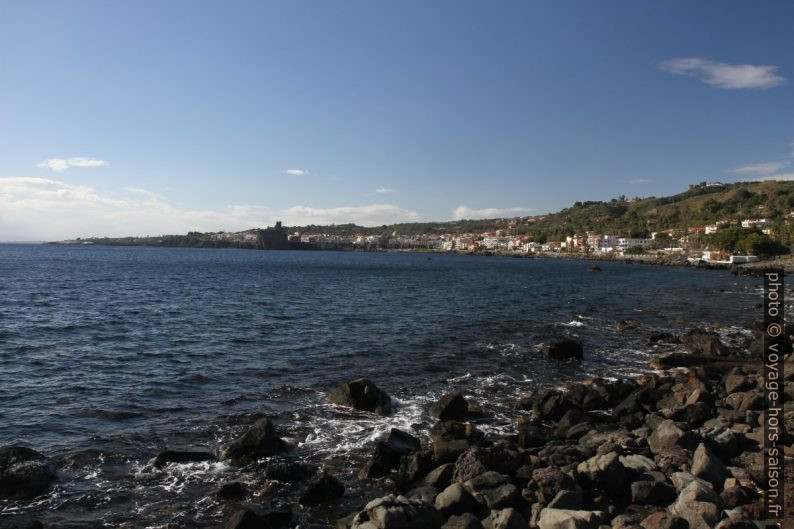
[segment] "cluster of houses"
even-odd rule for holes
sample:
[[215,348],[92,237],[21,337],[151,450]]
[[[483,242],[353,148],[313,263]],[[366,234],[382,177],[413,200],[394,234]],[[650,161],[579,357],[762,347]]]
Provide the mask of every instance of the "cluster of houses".
[[[534,241],[523,235],[515,235],[515,230],[509,226],[505,229],[481,233],[447,234],[426,234],[410,235],[394,232],[390,234],[374,235],[353,234],[347,235],[296,232],[284,235],[289,244],[296,247],[330,250],[358,249],[365,250],[385,249],[390,250],[413,250],[420,249],[447,252],[471,252],[484,251],[498,253],[522,253],[535,254],[564,252],[568,253],[615,254],[638,253],[653,248],[654,252],[674,253],[702,247],[703,235],[710,235],[731,224],[725,220],[711,225],[690,227],[685,230],[664,230],[652,233],[650,237],[627,237],[614,234],[589,231],[585,233],[567,236],[564,240]],[[258,230],[249,230],[242,232],[221,232],[211,235],[218,241],[248,243],[257,242]],[[770,235],[774,234],[771,221],[763,219],[746,219],[732,224],[747,228],[758,228]]]

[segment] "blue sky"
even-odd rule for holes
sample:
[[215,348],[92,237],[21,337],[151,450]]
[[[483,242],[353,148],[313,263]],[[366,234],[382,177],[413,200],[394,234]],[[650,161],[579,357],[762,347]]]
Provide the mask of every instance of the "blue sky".
[[45,239],[97,235],[137,235],[242,229],[284,220],[287,224],[356,222],[371,225],[401,221],[538,214],[562,209],[575,201],[671,194],[699,181],[794,177],[794,40],[790,26],[794,9],[792,2],[591,1],[300,1],[265,2],[131,1],[5,1],[0,6],[0,240]]

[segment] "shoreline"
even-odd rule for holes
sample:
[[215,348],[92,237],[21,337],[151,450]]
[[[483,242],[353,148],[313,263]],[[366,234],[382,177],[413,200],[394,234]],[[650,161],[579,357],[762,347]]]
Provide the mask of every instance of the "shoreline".
[[[269,512],[243,484],[225,483],[217,492],[227,516],[221,528],[243,528],[242,521],[288,517],[302,527],[349,529],[393,529],[400,525],[365,525],[388,510],[421,520],[405,527],[440,528],[469,527],[537,527],[545,529],[569,526],[597,529],[605,523],[615,529],[641,526],[645,529],[667,527],[679,517],[692,523],[705,514],[688,511],[682,497],[693,494],[719,508],[703,527],[715,527],[729,504],[748,499],[729,508],[737,520],[758,514],[759,417],[763,402],[759,403],[759,358],[752,356],[757,331],[741,346],[730,349],[712,332],[699,328],[683,336],[657,336],[657,343],[684,343],[687,353],[669,352],[657,357],[656,373],[608,381],[604,379],[584,380],[562,390],[552,389],[525,396],[512,404],[519,417],[509,434],[484,434],[477,428],[482,418],[476,404],[457,394],[445,395],[427,411],[437,421],[424,437],[396,429],[364,450],[371,451],[359,474],[359,486],[365,491],[353,512],[344,512],[343,501],[350,484],[291,457],[278,435],[279,428],[258,422],[244,435],[218,448],[220,457],[241,466],[256,463],[290,500],[279,510]],[[328,396],[335,405],[365,413],[388,414],[384,407],[389,400],[373,383],[362,401],[361,392],[341,390],[342,397]],[[166,451],[153,460],[155,467],[216,457],[213,453]],[[794,366],[789,356],[788,380],[794,380]],[[499,525],[502,518],[522,525]],[[238,443],[236,456],[228,448]],[[262,456],[270,461],[261,467]]]

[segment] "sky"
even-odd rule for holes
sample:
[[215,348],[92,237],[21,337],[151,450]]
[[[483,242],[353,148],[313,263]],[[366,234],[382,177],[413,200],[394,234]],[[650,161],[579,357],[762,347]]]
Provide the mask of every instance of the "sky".
[[289,225],[357,222],[362,225],[544,214],[581,200],[672,195],[697,182],[794,178],[794,5],[787,1],[575,1],[361,0],[205,1],[3,0],[0,4],[0,240],[50,240],[94,236],[137,236],[264,227],[280,220]]

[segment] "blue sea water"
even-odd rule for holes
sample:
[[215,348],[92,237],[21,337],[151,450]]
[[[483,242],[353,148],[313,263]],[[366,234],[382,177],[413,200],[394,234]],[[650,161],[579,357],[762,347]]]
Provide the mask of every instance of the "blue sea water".
[[[34,502],[0,502],[2,515],[27,512],[64,525],[154,527],[174,523],[200,527],[216,524],[224,509],[207,496],[219,482],[238,478],[258,487],[262,478],[224,464],[175,465],[158,472],[149,467],[151,458],[166,447],[215,449],[264,414],[275,418],[281,434],[294,444],[296,457],[337,468],[341,475],[354,476],[362,447],[394,425],[419,434],[430,425],[424,411],[428,403],[444,392],[456,388],[491,415],[480,427],[486,432],[510,431],[512,421],[501,404],[532,390],[595,376],[624,376],[646,371],[655,349],[644,342],[643,331],[654,329],[682,332],[687,324],[714,324],[725,332],[759,317],[760,279],[720,272],[601,262],[602,273],[588,272],[585,261],[383,253],[290,252],[41,245],[0,245],[0,445],[24,444],[55,458],[60,468],[56,489]],[[397,413],[387,419],[347,413],[323,402],[323,396],[341,382],[357,376],[367,376],[396,399]],[[540,358],[539,345],[546,336],[570,333],[583,339],[586,359],[579,363],[553,363]],[[638,330],[619,332],[615,325],[624,319],[640,322]]]

